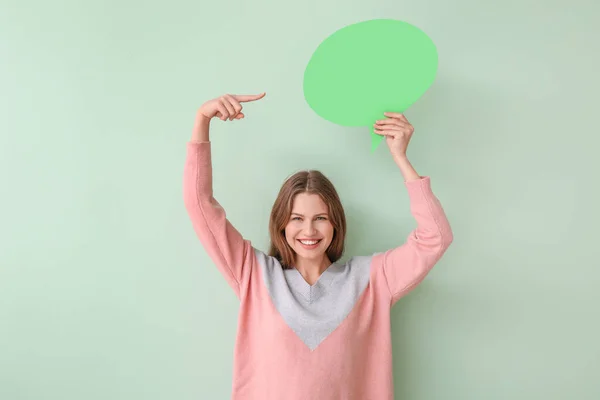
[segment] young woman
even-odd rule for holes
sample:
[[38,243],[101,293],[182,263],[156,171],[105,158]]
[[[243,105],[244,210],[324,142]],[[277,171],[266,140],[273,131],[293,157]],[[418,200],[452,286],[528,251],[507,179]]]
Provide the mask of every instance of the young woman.
[[414,129],[402,114],[384,113],[386,118],[375,122],[376,133],[384,135],[392,156],[403,176],[410,202],[410,210],[418,224],[404,243],[386,252],[352,258],[344,263],[337,262],[343,254],[346,225],[344,211],[334,187],[328,179],[317,171],[297,172],[284,183],[274,204],[270,219],[271,248],[268,254],[256,249],[230,224],[223,209],[213,196],[211,150],[208,128],[213,117],[224,121],[244,118],[242,103],[262,99],[262,95],[225,95],[207,102],[199,108],[191,140],[187,143],[187,157],[184,174],[184,192],[185,204],[195,231],[206,251],[240,300],[232,392],[232,399],[257,400],[393,400],[392,351],[390,309],[403,296],[421,282],[446,251],[453,239],[451,228],[440,203],[432,191],[429,177],[418,175],[405,154]]

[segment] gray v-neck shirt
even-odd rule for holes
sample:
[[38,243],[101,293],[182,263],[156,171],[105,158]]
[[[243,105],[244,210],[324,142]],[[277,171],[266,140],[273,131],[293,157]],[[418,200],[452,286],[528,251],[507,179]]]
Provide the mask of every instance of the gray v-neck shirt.
[[334,263],[325,270],[313,285],[308,284],[299,271],[294,268],[284,270],[278,260],[254,248],[259,263],[264,281],[275,307],[288,325],[311,350],[315,349],[329,334],[335,330],[348,315],[368,285],[370,273],[370,268],[372,256],[353,257],[345,263]]

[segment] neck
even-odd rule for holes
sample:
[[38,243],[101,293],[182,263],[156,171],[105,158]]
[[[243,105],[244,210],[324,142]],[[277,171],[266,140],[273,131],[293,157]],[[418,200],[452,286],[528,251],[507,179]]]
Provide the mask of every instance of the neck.
[[331,265],[331,262],[324,253],[320,259],[309,259],[298,257],[296,257],[295,263],[295,267],[301,274],[308,284],[313,285],[319,278],[324,271]]

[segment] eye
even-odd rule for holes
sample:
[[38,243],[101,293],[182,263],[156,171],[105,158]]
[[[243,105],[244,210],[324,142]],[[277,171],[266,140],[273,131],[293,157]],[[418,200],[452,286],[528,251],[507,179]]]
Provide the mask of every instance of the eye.
[[316,218],[319,220],[327,220],[327,218],[323,216],[321,216]]
[[298,217],[292,217],[292,220],[299,220],[302,218]]

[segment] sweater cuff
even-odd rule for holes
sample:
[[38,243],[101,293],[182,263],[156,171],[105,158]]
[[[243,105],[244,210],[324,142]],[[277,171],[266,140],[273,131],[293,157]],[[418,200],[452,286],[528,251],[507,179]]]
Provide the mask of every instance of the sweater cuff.
[[410,198],[415,199],[419,198],[423,198],[423,196],[428,197],[432,194],[431,184],[431,180],[429,176],[421,176],[420,179],[413,180],[404,182],[405,186],[407,189]]

